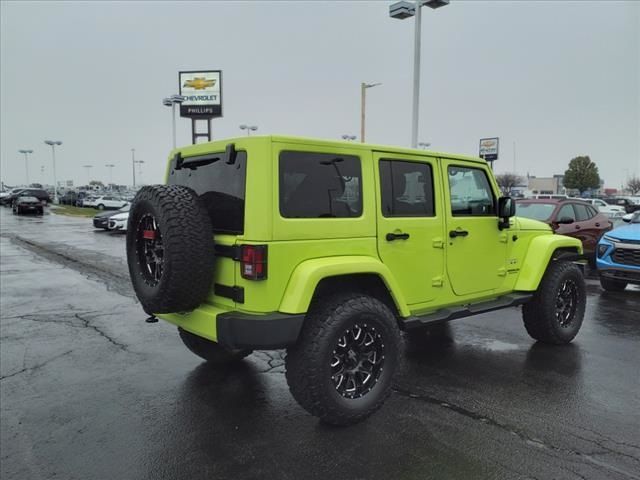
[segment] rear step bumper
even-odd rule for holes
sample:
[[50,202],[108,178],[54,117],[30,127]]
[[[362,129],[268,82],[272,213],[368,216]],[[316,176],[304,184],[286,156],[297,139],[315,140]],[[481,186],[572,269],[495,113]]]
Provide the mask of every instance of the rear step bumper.
[[228,312],[217,315],[217,341],[228,348],[237,349],[278,349],[293,345],[297,341],[304,319],[304,314],[293,314],[273,313],[265,315],[255,315],[237,312]]

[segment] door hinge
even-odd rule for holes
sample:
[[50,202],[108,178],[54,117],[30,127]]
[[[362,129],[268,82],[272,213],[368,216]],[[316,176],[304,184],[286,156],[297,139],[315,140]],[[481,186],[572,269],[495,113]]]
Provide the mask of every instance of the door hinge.
[[433,248],[438,248],[443,249],[444,247],[444,241],[440,238],[434,238],[432,244]]
[[507,272],[506,268],[503,267],[498,269],[498,275],[501,276],[506,276]]
[[508,241],[508,237],[506,233],[503,233],[499,234],[499,241],[502,243],[507,243]]
[[432,278],[432,286],[437,287],[442,287],[443,285],[443,279],[441,276],[437,276]]

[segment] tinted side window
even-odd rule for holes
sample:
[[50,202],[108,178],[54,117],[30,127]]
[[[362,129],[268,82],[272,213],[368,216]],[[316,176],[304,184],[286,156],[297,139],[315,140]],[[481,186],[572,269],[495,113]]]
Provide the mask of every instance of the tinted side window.
[[234,165],[227,164],[223,158],[224,152],[219,152],[219,158],[215,161],[202,164],[196,164],[178,169],[175,168],[175,159],[172,161],[168,183],[186,186],[194,190],[204,202],[212,222],[214,232],[242,234],[244,230],[245,198],[245,191],[247,156],[246,151],[238,151]]
[[360,160],[357,156],[293,151],[282,151],[279,158],[279,202],[281,215],[286,218],[334,218],[357,217],[362,214],[362,180]]
[[395,217],[434,216],[433,183],[431,165],[424,163],[394,160],[381,160],[379,165],[381,186],[381,204],[382,214],[386,217]]
[[495,198],[485,171],[481,169],[469,167],[449,166],[448,171],[451,200],[452,216],[492,216],[496,214]]
[[564,204],[560,209],[557,215],[557,219],[559,220],[565,218],[570,218],[574,220],[575,221],[576,220],[576,216],[575,215],[574,210],[571,204]]
[[577,221],[584,221],[588,220],[594,216],[589,209],[589,207],[585,205],[579,204],[573,204],[574,208],[576,212]]

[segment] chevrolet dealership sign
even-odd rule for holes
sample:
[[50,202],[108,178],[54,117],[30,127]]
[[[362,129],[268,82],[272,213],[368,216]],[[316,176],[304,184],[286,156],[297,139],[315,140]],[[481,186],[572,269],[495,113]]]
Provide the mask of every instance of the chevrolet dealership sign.
[[204,119],[222,116],[222,75],[220,70],[213,71],[189,71],[179,72],[179,83],[180,93],[185,99],[180,106],[180,115],[184,117]]
[[487,161],[494,161],[498,159],[499,147],[499,138],[496,137],[492,138],[484,138],[480,140],[479,151],[479,156]]

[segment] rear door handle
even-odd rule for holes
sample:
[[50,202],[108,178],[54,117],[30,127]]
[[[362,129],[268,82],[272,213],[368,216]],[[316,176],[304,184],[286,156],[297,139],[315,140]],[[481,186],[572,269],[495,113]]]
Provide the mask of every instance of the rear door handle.
[[409,239],[410,235],[411,234],[405,233],[396,234],[394,233],[387,233],[386,236],[386,240],[388,241],[401,240],[405,240]]
[[461,237],[465,237],[469,235],[469,232],[465,230],[461,230],[460,229],[456,230],[451,230],[449,233],[450,238]]
[[596,227],[600,227],[600,223],[595,223],[595,225]]

